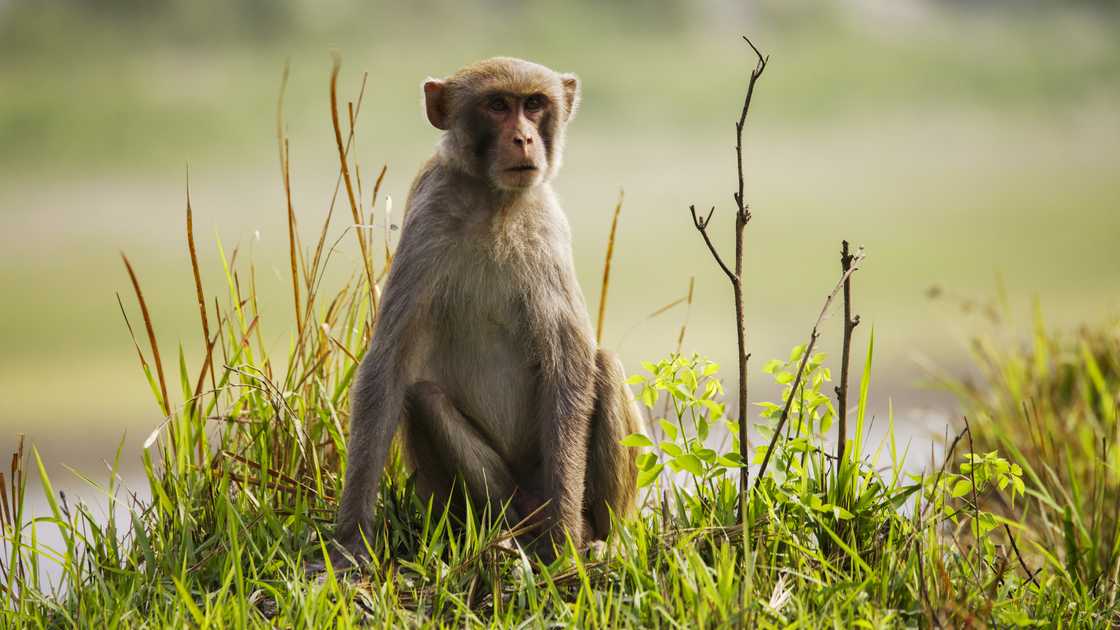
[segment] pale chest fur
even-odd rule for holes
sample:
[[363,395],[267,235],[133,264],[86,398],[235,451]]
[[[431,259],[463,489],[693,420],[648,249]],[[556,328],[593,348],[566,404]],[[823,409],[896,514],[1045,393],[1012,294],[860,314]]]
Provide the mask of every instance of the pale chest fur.
[[539,269],[542,264],[556,265],[556,260],[569,261],[567,232],[548,228],[557,224],[543,209],[517,216],[500,216],[464,226],[462,233],[450,241],[445,253],[448,272],[434,292],[431,316],[438,320],[434,328],[440,332],[434,340],[429,368],[433,378],[442,384],[455,404],[512,465],[522,462],[529,466],[537,450],[537,379],[539,374],[534,327],[529,318],[542,308],[541,299],[555,299],[553,290],[541,290]]

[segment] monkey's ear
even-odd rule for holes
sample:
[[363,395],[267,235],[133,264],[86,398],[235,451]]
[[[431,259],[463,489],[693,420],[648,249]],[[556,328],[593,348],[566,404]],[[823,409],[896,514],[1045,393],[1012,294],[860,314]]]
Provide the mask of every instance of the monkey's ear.
[[577,75],[570,73],[565,73],[560,76],[563,87],[567,113],[566,120],[571,120],[577,112],[579,105],[581,96],[579,79]]
[[428,78],[423,85],[426,115],[430,123],[439,130],[446,130],[450,127],[448,117],[446,82],[441,80]]

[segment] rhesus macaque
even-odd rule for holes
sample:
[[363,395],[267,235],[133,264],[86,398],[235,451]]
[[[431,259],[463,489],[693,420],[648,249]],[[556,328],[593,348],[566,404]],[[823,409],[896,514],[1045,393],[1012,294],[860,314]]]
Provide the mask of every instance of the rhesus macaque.
[[621,517],[632,511],[636,492],[636,452],[618,441],[641,428],[641,419],[616,356],[597,348],[573,265],[569,225],[549,184],[561,164],[565,129],[578,108],[580,96],[578,77],[514,58],[495,58],[471,65],[442,80],[429,79],[422,85],[427,120],[443,133],[435,155],[422,167],[411,188],[401,238],[385,289],[371,346],[363,359],[352,393],[348,467],[335,530],[335,540],[357,558],[366,555],[363,534],[369,538],[377,488],[392,440],[401,422],[404,453],[422,495],[455,509],[464,499],[497,515],[505,505],[507,523],[528,517],[538,528],[534,549],[548,559],[567,534],[577,546],[607,537],[611,512]]

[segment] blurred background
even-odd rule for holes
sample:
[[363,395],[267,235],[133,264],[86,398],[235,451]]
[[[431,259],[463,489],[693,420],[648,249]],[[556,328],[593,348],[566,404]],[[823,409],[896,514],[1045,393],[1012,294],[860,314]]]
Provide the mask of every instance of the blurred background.
[[[136,327],[139,320],[118,252],[125,251],[137,269],[170,372],[180,343],[194,372],[202,345],[183,228],[188,169],[204,281],[213,293],[223,286],[218,244],[255,260],[265,339],[282,355],[292,331],[284,196],[277,157],[276,112],[283,68],[291,63],[285,106],[295,206],[305,243],[311,243],[330,204],[338,169],[329,111],[330,50],[341,54],[340,99],[354,101],[368,72],[353,152],[366,192],[383,163],[388,169],[377,211],[391,195],[397,222],[411,178],[438,138],[420,113],[420,83],[480,58],[501,54],[525,57],[582,76],[583,107],[570,129],[565,165],[556,185],[573,225],[578,272],[592,312],[596,309],[611,213],[622,189],[625,193],[612,273],[604,345],[619,351],[632,371],[674,349],[681,324],[688,322],[683,348],[719,359],[733,382],[734,322],[729,287],[691,225],[687,206],[716,207],[713,236],[731,257],[734,124],[754,57],[739,35],[746,34],[772,58],[755,96],[746,134],[746,188],[755,216],[748,229],[746,264],[752,400],[777,396],[760,366],[803,341],[838,273],[841,238],[866,247],[867,262],[854,281],[855,311],[862,316],[853,354],[858,375],[870,333],[876,334],[872,397],[880,418],[889,401],[915,441],[941,433],[956,409],[951,399],[928,386],[930,365],[959,375],[967,371],[967,339],[981,325],[1028,332],[1036,298],[1052,328],[1101,321],[1120,307],[1120,11],[1113,2],[779,1],[468,2],[431,0],[407,3],[288,0],[0,0],[0,453],[9,452],[23,432],[55,470],[64,463],[99,473],[124,435],[124,466],[136,467],[140,445],[161,418],[138,363],[115,296],[118,291]],[[358,264],[348,237],[332,262],[336,284]],[[841,318],[833,316],[821,344],[837,366]],[[649,315],[686,294],[694,276],[694,305]],[[340,205],[329,241],[342,234],[348,210]]]

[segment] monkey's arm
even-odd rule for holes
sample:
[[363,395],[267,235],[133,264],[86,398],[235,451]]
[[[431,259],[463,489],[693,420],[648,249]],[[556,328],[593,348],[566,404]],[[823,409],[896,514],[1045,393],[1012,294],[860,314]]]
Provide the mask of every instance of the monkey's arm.
[[552,542],[562,544],[566,532],[577,546],[581,544],[584,492],[591,414],[593,409],[595,362],[594,345],[582,300],[575,283],[574,270],[569,274],[560,270],[550,299],[539,305],[538,321],[550,328],[549,334],[539,335],[538,339],[549,340],[538,349],[540,356],[540,377],[538,393],[539,417],[541,424],[541,443],[547,492],[552,502],[548,511]]
[[348,463],[343,493],[336,521],[335,538],[353,553],[362,553],[362,535],[371,536],[372,510],[389,449],[402,415],[408,373],[417,363],[418,356],[425,346],[425,310],[432,279],[427,271],[424,237],[406,225],[386,287],[371,346],[360,366],[352,391]]

